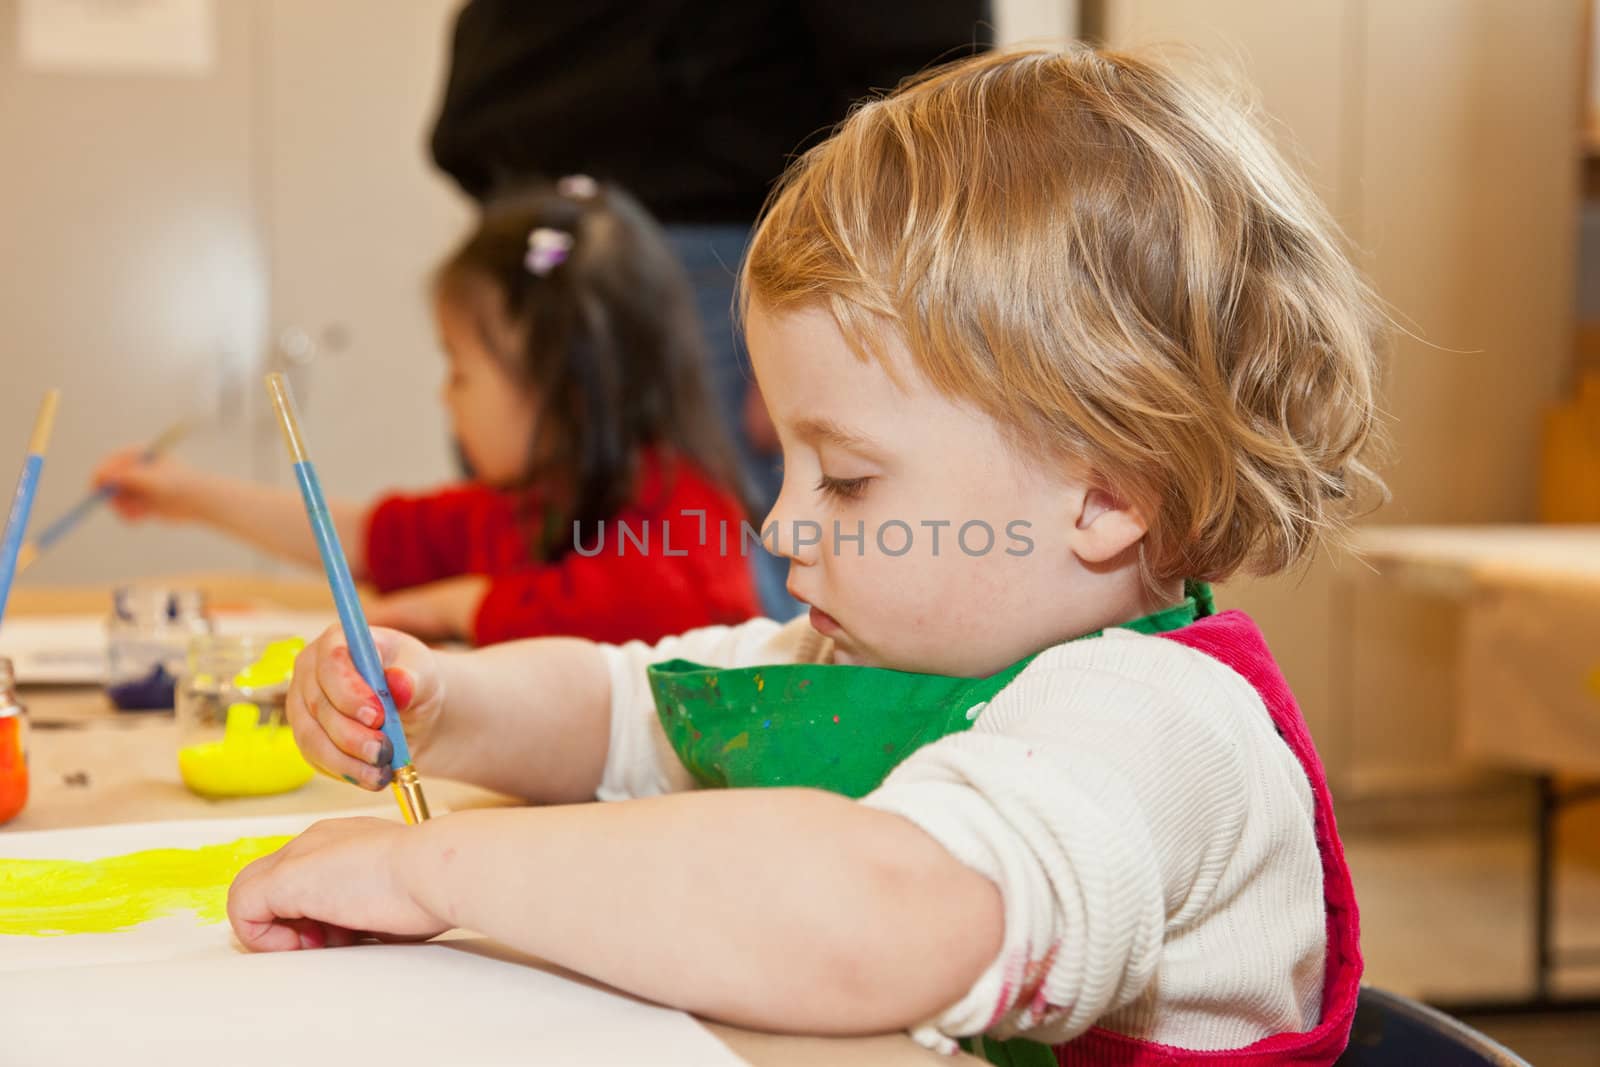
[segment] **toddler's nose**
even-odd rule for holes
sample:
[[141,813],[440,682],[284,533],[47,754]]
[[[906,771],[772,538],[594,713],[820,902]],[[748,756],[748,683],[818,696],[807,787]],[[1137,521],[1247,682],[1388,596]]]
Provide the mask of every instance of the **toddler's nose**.
[[786,478],[777,500],[766,516],[760,531],[762,543],[768,551],[802,566],[811,566],[819,560],[822,537],[822,527],[820,523],[801,514],[793,505],[793,498],[799,494],[791,490],[790,480]]

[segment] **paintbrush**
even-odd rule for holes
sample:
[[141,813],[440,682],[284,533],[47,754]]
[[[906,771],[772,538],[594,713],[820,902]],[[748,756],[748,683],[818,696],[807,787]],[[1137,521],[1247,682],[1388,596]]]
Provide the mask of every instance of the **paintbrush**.
[[[19,574],[26,570],[40,555],[69,533],[98,506],[116,493],[115,484],[107,484],[87,494],[69,510],[49,524],[39,535],[22,546],[17,561],[16,569]],[[167,428],[141,452],[137,462],[147,463],[157,458],[183,438],[190,431],[187,422],[179,421]]]
[[267,375],[266,383],[279,420],[352,659],[365,681],[378,697],[384,713],[382,731],[392,744],[393,788],[407,823],[414,824],[429,818],[428,808],[386,677],[316,473],[305,448],[288,383],[280,372]]
[[44,457],[53,426],[60,395],[59,389],[49,389],[45,394],[40,406],[3,536],[0,540],[0,619],[3,619],[5,607],[17,568],[17,563],[28,520],[41,475]]

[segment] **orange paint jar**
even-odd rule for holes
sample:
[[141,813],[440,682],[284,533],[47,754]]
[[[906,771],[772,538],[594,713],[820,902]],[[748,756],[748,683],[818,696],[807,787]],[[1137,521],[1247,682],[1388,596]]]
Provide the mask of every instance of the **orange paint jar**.
[[28,792],[27,735],[27,720],[26,711],[16,693],[11,660],[0,657],[0,824],[7,822],[21,812],[26,803]]

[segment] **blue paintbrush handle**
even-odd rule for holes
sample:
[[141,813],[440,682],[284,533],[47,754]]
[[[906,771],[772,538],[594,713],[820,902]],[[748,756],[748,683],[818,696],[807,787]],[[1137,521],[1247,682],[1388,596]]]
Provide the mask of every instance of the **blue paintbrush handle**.
[[3,537],[0,541],[0,618],[3,618],[29,516],[43,466],[43,455],[31,453],[25,457],[22,471],[12,503]]
[[390,692],[378,653],[357,594],[353,580],[315,470],[309,460],[294,464],[297,480],[330,585],[350,653],[357,669],[380,700],[384,714],[382,730],[393,746],[392,767],[397,770],[411,763],[409,749],[394,700]]
[[[117,491],[115,483],[102,486],[87,494],[67,512],[48,525],[34,540],[34,550],[41,554],[68,533],[99,505],[112,497]],[[139,463],[147,463],[157,458],[166,444],[181,434],[184,424],[179,424],[165,433],[156,443],[142,452],[139,457]]]
[[35,540],[35,548],[41,552],[49,548],[74,527],[100,504],[110,498],[116,491],[115,486],[108,484],[88,494],[68,511],[46,527]]

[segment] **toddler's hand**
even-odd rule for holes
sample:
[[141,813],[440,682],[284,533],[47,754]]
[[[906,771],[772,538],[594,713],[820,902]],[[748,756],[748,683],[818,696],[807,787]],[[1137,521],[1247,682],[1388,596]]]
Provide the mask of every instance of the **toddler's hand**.
[[193,501],[197,490],[195,472],[180,461],[164,456],[143,460],[143,446],[133,446],[113,453],[104,458],[93,472],[92,481],[96,487],[112,486],[115,491],[110,503],[123,518],[131,521],[152,517],[176,520],[193,519]]
[[[382,789],[392,779],[392,746],[380,730],[384,720],[382,706],[355,666],[340,627],[335,624],[298,655],[288,695],[286,713],[300,751],[311,764],[326,773],[372,790]],[[394,630],[373,629],[375,643],[414,758],[425,750],[443,708],[443,687],[434,654],[417,639]]]
[[401,853],[413,828],[376,818],[330,820],[318,823],[278,851],[253,862],[238,874],[228,892],[228,918],[238,938],[248,950],[265,951],[342,946],[369,935],[388,940],[419,940],[439,934],[450,927],[419,907],[400,881]]

